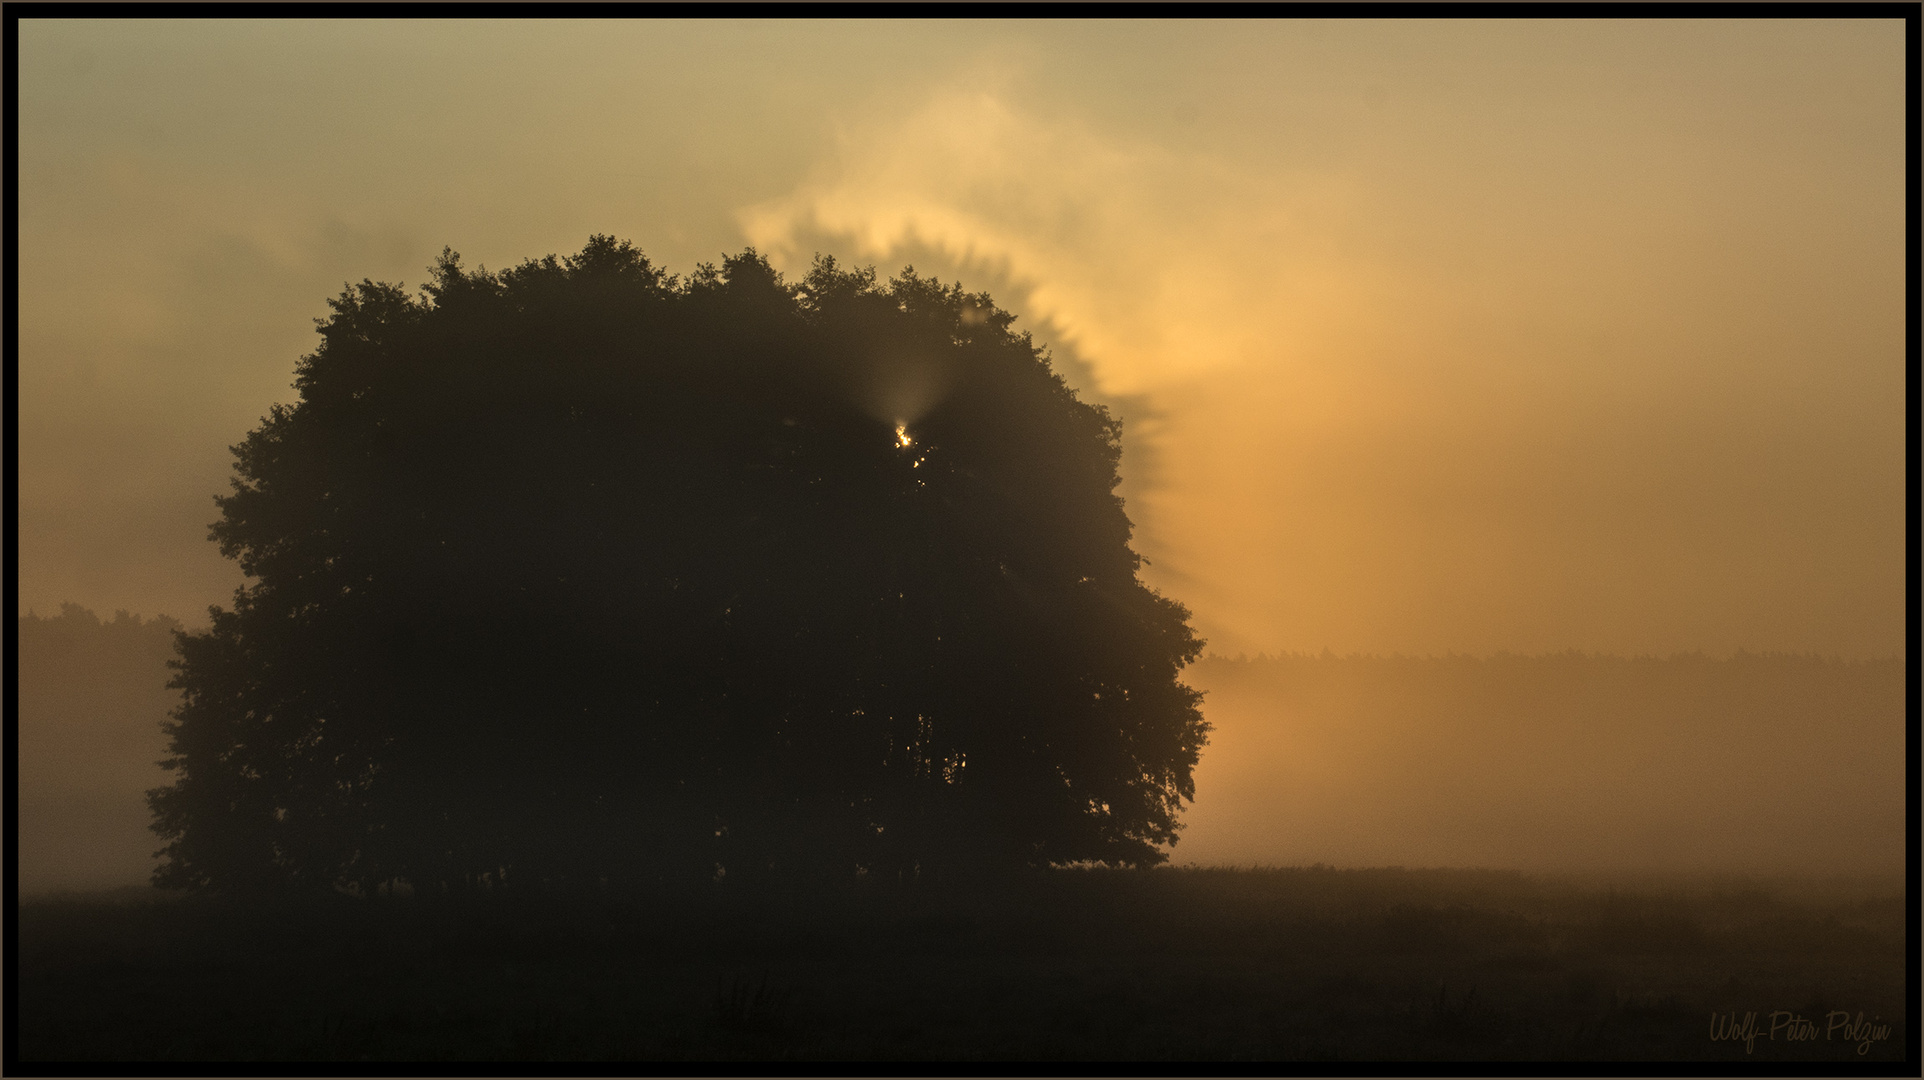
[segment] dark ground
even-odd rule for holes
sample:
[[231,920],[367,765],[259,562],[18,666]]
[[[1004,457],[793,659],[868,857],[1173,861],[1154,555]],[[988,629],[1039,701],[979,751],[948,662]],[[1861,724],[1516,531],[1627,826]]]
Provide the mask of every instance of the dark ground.
[[[26,900],[20,904],[18,1050],[21,1061],[114,1060],[380,1061],[385,1060],[1425,1060],[1806,1062],[1878,1062],[1901,1071],[1906,1043],[1902,890],[1751,882],[1592,885],[1480,871],[1314,870],[1061,871],[992,889],[865,890],[805,900],[718,895],[695,907],[593,899],[529,904],[498,897],[452,907],[356,902],[267,910],[133,893]],[[1861,1054],[1827,1018],[1839,1010],[1889,1028]],[[1755,1044],[1711,1039],[1712,1015],[1757,1013]],[[1783,1010],[1811,1021],[1815,1037],[1792,1042],[1788,1024],[1771,1037],[1771,1012]]]

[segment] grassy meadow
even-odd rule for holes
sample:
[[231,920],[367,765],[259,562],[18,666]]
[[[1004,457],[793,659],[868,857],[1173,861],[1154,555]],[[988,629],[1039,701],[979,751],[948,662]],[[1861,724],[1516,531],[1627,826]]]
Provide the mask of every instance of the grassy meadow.
[[[107,885],[145,880],[156,844],[143,791],[167,782],[158,722],[178,696],[165,689],[172,624],[69,609],[56,618],[21,618],[18,1036],[9,1049],[21,1062],[94,1061],[1269,1061],[1683,1061],[1902,1065],[1906,1037],[1904,891],[1894,876],[1903,854],[1904,664],[1784,656],[1207,659],[1189,670],[1214,725],[1176,857],[1206,863],[1528,866],[1542,871],[1251,869],[1072,870],[969,888],[865,885],[836,894],[751,896],[737,886],[677,902],[608,899],[328,905],[266,910]],[[1861,1053],[1828,1023],[1837,1010],[1890,1028]],[[1712,1040],[1713,1018],[1753,1014],[1757,1038]],[[1797,1016],[1815,1024],[1816,1038],[1789,1039]],[[1772,876],[1756,867],[1801,867],[1804,877]],[[1576,865],[1615,873],[1556,877]]]
[[[1739,879],[1584,881],[1472,870],[1314,869],[1065,870],[970,888],[863,887],[805,896],[717,892],[679,901],[486,897],[456,904],[409,901],[264,908],[136,891],[46,896],[20,904],[18,1051],[20,1063],[87,1061],[1058,1061],[1687,1061],[1741,1063],[1875,1063],[1901,1071],[1905,1053],[1905,905],[1900,883]],[[1755,1014],[1755,1039],[1712,1038],[1719,1016]],[[1852,1043],[1840,1014],[1866,1021]]]

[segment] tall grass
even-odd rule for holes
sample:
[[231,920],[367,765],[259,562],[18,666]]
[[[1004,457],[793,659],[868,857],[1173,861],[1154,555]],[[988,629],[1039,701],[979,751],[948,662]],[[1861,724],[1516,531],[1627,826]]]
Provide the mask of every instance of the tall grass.
[[[458,904],[336,902],[266,908],[203,900],[145,904],[72,896],[21,905],[19,1054],[24,1061],[687,1060],[1126,1060],[1901,1061],[1904,1053],[1904,902],[1896,885],[1699,878],[1612,885],[1474,870],[1165,869],[1059,871],[972,888],[876,886],[752,895],[721,888],[702,898],[480,898]],[[1894,1026],[1862,1056],[1843,1041],[1712,1041],[1712,1014],[1776,1011],[1819,1017],[1844,1009]]]

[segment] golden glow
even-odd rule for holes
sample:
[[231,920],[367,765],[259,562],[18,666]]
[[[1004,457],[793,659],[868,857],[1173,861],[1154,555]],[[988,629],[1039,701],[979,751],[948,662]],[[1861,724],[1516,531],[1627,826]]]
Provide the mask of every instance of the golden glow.
[[[1903,51],[1900,31],[1872,21],[1715,23],[769,24],[763,29],[488,24],[32,22],[21,39],[20,603],[183,614],[226,600],[239,576],[205,539],[209,494],[225,490],[230,444],[289,392],[290,369],[340,282],[367,277],[416,284],[443,243],[490,267],[577,248],[590,231],[623,234],[678,273],[751,242],[794,275],[818,252],[984,287],[1052,352],[1070,386],[1126,418],[1122,490],[1151,582],[1187,604],[1217,651],[1799,650],[1882,656],[1903,643]],[[880,422],[907,427],[944,397],[949,372],[894,364],[861,404]],[[727,93],[663,108],[722,69]],[[460,59],[460,73],[424,79],[422,58]],[[113,274],[88,254],[115,250]]]
[[[1324,27],[1385,89],[1340,119],[1249,70],[1227,80],[1269,96],[1195,102],[1216,136],[1048,104],[997,68],[968,72],[850,125],[791,193],[744,208],[740,227],[757,247],[795,270],[824,247],[988,284],[1053,351],[1073,385],[1126,417],[1124,489],[1149,581],[1189,604],[1213,649],[1236,650],[1725,652],[1737,647],[1888,656],[1902,639],[1902,140],[1897,35],[1844,32],[1813,53],[1788,25],[1702,29],[1702,54],[1686,62],[1627,25],[1570,31],[1520,24],[1482,31],[1433,26],[1379,40],[1358,27]],[[1764,57],[1805,65],[1855,131],[1800,120]],[[1492,82],[1394,70],[1427,33],[1485,57]],[[1697,79],[1700,67],[1745,90],[1694,99],[1686,111],[1632,89],[1642,80]],[[1271,46],[1328,70],[1296,88],[1326,100],[1343,66],[1278,30]],[[1610,77],[1547,77],[1557,59],[1593,53]],[[1260,115],[1283,116],[1318,139],[1257,132]],[[1320,125],[1354,125],[1354,139],[1334,146]],[[1803,177],[1823,146],[1824,183]],[[1532,88],[1522,109],[1498,85]]]
[[[1466,653],[1798,651],[1863,658],[1897,654],[1904,638],[1904,37],[1895,21],[1314,22],[569,24],[44,20],[19,31],[19,604],[50,613],[63,601],[201,621],[241,580],[205,536],[238,439],[279,401],[340,283],[368,277],[416,286],[444,243],[495,269],[615,233],[681,275],[752,243],[793,278],[819,253],[987,289],[1050,354],[1070,387],[1125,418],[1121,487],[1146,581],[1189,607],[1212,652]],[[1261,804],[1333,839],[1305,859],[1470,858],[1442,842],[1405,856],[1336,826],[1396,783],[1363,729],[1261,728],[1263,703],[1223,693],[1204,706],[1222,724],[1181,857],[1281,857],[1234,836],[1235,805],[1209,792],[1272,786],[1294,801]],[[935,362],[888,364],[859,404],[904,452],[956,377]],[[1278,762],[1259,776],[1235,774],[1237,757]]]

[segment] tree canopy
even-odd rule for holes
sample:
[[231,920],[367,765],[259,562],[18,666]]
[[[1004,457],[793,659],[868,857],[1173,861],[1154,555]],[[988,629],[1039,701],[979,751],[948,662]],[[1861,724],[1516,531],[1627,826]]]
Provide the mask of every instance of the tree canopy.
[[1207,728],[1180,670],[1201,652],[1183,607],[1142,584],[1118,485],[1121,424],[1100,407],[1081,402],[991,298],[907,272],[887,283],[824,258],[791,283],[751,249],[683,279],[664,274],[628,243],[595,235],[580,253],[487,273],[444,251],[420,295],[368,280],[341,293],[296,374],[297,404],[277,407],[235,448],[236,474],[211,535],[250,579],[206,632],[181,637],[168,786],[150,796],[167,856],[158,883],[199,889],[548,887],[767,877],[936,874],[992,865],[1155,864],[1173,839]]

